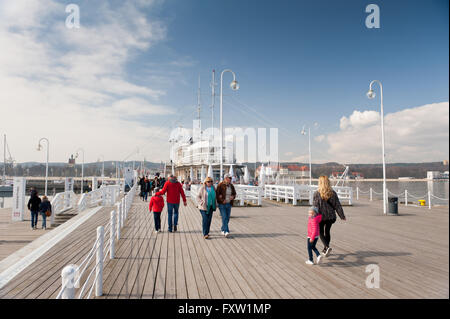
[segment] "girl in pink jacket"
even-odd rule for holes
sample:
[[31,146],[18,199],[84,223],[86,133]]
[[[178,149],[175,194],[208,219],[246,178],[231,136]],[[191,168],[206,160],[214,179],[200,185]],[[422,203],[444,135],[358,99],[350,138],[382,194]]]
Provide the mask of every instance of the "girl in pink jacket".
[[319,252],[316,246],[319,236],[319,224],[322,220],[322,216],[319,212],[317,207],[313,206],[309,209],[308,216],[308,224],[307,229],[308,235],[307,242],[307,246],[309,258],[305,263],[309,265],[313,265],[314,263],[312,251],[316,254],[317,258],[316,264],[320,263],[322,257]]

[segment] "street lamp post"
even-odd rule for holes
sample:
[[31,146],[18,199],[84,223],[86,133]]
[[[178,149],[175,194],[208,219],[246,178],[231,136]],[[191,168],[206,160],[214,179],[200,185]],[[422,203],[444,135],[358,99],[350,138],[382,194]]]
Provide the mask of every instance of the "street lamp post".
[[84,162],[85,154],[84,149],[80,148],[76,151],[76,155],[75,158],[78,158],[79,154],[77,153],[80,151],[82,151],[83,154],[82,159],[82,167],[81,176],[82,174],[81,179],[81,190],[80,194],[83,194],[83,186],[84,170]]
[[41,138],[38,143],[38,145],[37,150],[40,151],[42,147],[41,142],[43,140],[45,140],[47,143],[47,150],[46,163],[46,167],[45,184],[45,196],[47,196],[48,182],[48,170],[49,152],[49,140],[46,138]]
[[223,179],[223,145],[224,141],[223,130],[223,76],[225,72],[231,72],[233,76],[233,80],[230,85],[231,89],[235,91],[239,89],[239,85],[236,79],[235,73],[231,70],[230,69],[226,69],[221,72],[220,87],[220,130],[221,134],[220,145],[220,175],[219,179]]
[[[311,187],[312,183],[312,169],[311,152],[311,140],[310,127],[308,127],[308,131],[309,149],[309,184]],[[304,126],[301,132],[302,135],[306,135],[305,127]]]
[[378,83],[380,90],[380,97],[381,119],[381,129],[382,149],[382,154],[383,176],[383,212],[386,216],[387,205],[386,192],[386,176],[385,153],[385,147],[384,126],[384,122],[383,99],[383,90],[382,83],[378,80],[374,80],[370,83],[369,87],[369,91],[367,92],[367,96],[370,100],[371,99],[375,98],[375,93],[372,88],[374,83]]
[[[104,156],[102,153],[100,156],[102,159],[102,170],[101,177],[102,185],[104,185]],[[100,161],[100,158],[99,159]]]

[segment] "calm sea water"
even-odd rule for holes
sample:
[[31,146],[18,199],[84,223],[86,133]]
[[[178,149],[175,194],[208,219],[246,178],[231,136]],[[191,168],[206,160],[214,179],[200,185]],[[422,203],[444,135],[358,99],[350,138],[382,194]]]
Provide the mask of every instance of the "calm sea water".
[[[449,180],[437,180],[435,181],[398,181],[386,182],[386,186],[390,193],[397,195],[402,195],[401,199],[404,198],[405,189],[408,190],[408,201],[417,201],[416,196],[428,200],[427,195],[429,190],[433,196],[441,198],[442,199],[432,198],[432,203],[438,205],[448,205],[449,191]],[[350,186],[354,188],[359,187],[360,191],[367,192],[371,189],[379,194],[372,194],[378,198],[382,198],[382,192],[383,184],[382,182],[358,181],[351,181],[346,183],[346,186]],[[446,199],[448,200],[441,200]]]

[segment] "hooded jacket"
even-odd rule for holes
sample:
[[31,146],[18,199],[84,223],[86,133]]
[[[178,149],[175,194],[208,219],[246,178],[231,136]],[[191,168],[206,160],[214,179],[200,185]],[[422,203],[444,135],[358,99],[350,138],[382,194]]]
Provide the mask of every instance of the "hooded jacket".
[[180,194],[182,198],[184,203],[186,203],[186,198],[182,185],[177,181],[173,182],[169,180],[164,185],[163,189],[159,192],[154,195],[160,196],[163,195],[167,192],[167,200],[166,200],[168,204],[179,204],[180,202]]

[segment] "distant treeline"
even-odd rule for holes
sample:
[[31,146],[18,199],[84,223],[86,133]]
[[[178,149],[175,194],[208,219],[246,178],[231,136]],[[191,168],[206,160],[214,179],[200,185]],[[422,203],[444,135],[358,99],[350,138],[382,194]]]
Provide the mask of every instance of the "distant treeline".
[[[45,176],[45,170],[46,166],[45,163],[27,162],[29,163],[7,164],[6,167],[6,176],[29,176],[34,177]],[[58,177],[58,176],[65,177],[81,176],[82,166],[80,163],[70,167],[67,163],[49,163],[49,168],[48,175]],[[102,168],[102,162],[98,162],[94,163],[84,163],[84,176],[101,176]],[[110,161],[105,162],[104,171],[105,177],[115,177],[116,173],[116,169],[115,162]],[[159,171],[160,163],[145,162],[145,168],[152,171]],[[3,173],[3,162],[0,165],[0,177]],[[133,162],[125,162],[125,167],[129,166],[133,166]],[[135,168],[138,168],[141,164],[141,162],[134,162]],[[122,164],[120,161],[119,165],[122,169]]]

